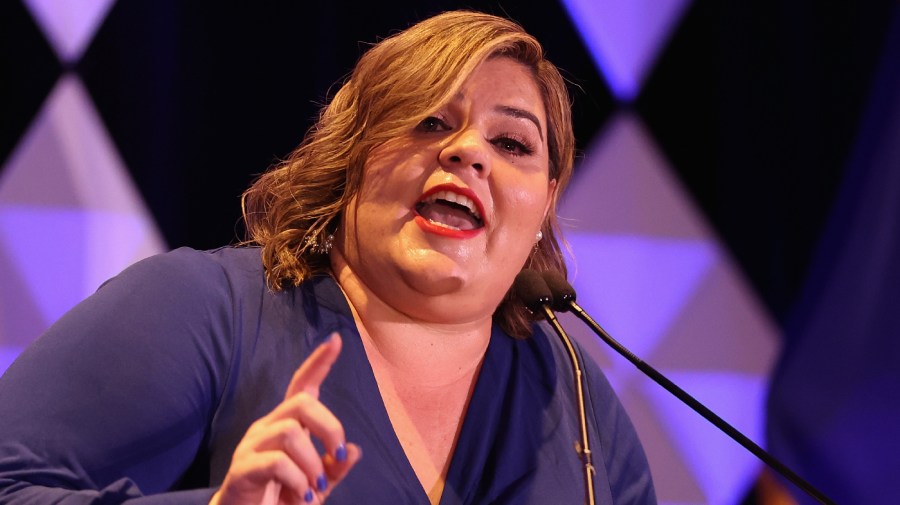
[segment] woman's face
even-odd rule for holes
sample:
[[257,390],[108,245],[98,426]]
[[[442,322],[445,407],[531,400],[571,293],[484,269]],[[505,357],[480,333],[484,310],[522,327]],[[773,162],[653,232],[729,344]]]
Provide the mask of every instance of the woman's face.
[[486,60],[471,75],[450,102],[424,120],[413,130],[372,150],[368,158],[362,189],[344,212],[333,263],[336,271],[344,264],[371,294],[408,317],[429,322],[475,322],[490,318],[532,250],[538,232],[551,204],[556,182],[550,179],[546,119],[542,97],[529,69],[512,59],[501,57]]

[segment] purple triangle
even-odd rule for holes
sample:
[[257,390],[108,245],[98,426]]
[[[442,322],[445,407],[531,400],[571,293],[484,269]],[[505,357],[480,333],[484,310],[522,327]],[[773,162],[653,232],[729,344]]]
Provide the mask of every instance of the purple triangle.
[[[23,347],[35,339],[49,326],[35,302],[30,289],[22,274],[8,256],[7,249],[0,240],[0,278],[3,282],[0,292],[0,345],[8,349]],[[0,358],[0,367],[2,367],[2,358]]]
[[47,37],[54,47],[61,60],[65,62],[75,62],[80,58],[110,8],[116,0],[83,0],[63,2],[52,0],[24,0]]
[[630,102],[639,94],[644,80],[680,18],[690,4],[689,0],[564,0],[564,5],[616,97],[625,102]]
[[5,254],[25,283],[31,287],[34,304],[40,308],[44,321],[53,322],[87,295],[84,290],[85,263],[87,258],[86,224],[83,212],[75,210],[56,210],[36,208],[4,206],[0,208],[0,235],[5,244]]
[[[651,382],[644,387],[644,393],[652,405],[658,418],[665,419],[665,428],[703,489],[707,499],[706,503],[739,503],[758,473],[760,462],[750,453],[699,415],[655,383]],[[767,380],[763,377],[739,374],[704,372],[676,372],[661,370],[670,379],[757,443],[762,443],[763,409]]]
[[14,346],[8,346],[0,345],[0,374],[1,376],[12,363],[21,352],[22,350],[21,348]]

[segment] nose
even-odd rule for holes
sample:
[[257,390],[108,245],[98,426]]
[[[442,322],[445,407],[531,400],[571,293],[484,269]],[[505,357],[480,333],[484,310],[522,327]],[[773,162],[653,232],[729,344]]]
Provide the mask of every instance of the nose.
[[460,132],[448,139],[448,143],[442,148],[439,157],[440,164],[446,169],[462,170],[470,167],[483,176],[487,176],[490,172],[491,165],[489,147],[486,141],[477,129],[467,129]]

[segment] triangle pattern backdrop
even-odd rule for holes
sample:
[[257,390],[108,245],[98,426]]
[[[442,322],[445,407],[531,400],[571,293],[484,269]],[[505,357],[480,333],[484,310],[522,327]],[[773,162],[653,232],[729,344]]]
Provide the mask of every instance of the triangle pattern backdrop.
[[[734,265],[661,156],[639,118],[623,111],[613,118],[595,140],[563,202],[560,215],[575,258],[568,266],[581,304],[617,340],[759,444],[763,442],[764,399],[779,340],[775,326]],[[760,468],[758,460],[611,350],[569,315],[566,326],[603,367],[631,416],[645,445],[661,504],[738,504]]]
[[[581,304],[619,341],[756,442],[763,444],[764,404],[770,373],[777,357],[779,340],[776,326],[669,167],[640,118],[624,110],[640,93],[642,84],[691,1],[613,0],[606,1],[564,0],[571,17],[624,111],[614,115],[589,149],[562,204],[560,216],[575,259],[569,265],[573,285],[580,294]],[[566,316],[567,328],[577,328],[576,336],[605,370],[634,421],[647,450],[660,504],[739,504],[761,467],[757,459],[588,333],[573,318]]]
[[[777,329],[677,179],[639,116],[622,108],[600,132],[578,170],[559,212],[576,259],[568,265],[582,304],[620,341],[756,441],[762,441],[762,403],[777,350]],[[22,348],[68,309],[130,263],[167,249],[94,105],[76,74],[62,75],[0,173],[0,277],[5,280],[0,287],[0,371],[5,370]],[[759,467],[756,459],[640,373],[625,360],[606,348],[573,317],[562,315],[565,325],[605,370],[632,417],[647,450],[661,504],[734,504],[740,501]],[[617,99],[625,106],[640,94],[642,85],[691,0],[564,0],[568,12]],[[84,52],[115,0],[23,0],[64,65],[70,69]]]
[[[167,249],[87,92],[75,74],[64,74],[59,79],[0,172],[0,273],[6,281],[0,287],[0,371],[6,369],[23,347],[74,305],[97,289],[101,283],[137,260]],[[66,67],[72,67],[84,52],[112,4],[112,0],[30,0],[24,3]]]

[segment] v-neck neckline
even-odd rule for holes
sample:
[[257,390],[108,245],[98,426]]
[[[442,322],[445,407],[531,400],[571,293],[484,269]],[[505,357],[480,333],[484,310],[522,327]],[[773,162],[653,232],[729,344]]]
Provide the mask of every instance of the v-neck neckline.
[[[444,477],[444,485],[439,505],[455,505],[462,502],[454,499],[456,492],[448,496],[448,492],[460,487],[459,479],[465,475],[474,476],[482,473],[474,472],[460,461],[465,459],[465,448],[481,443],[485,440],[469,440],[472,436],[481,432],[466,427],[472,423],[470,411],[477,398],[488,398],[494,395],[485,384],[492,384],[492,380],[483,380],[485,366],[493,348],[497,347],[495,333],[493,330],[486,350],[484,360],[474,386],[459,428],[459,434],[451,450],[447,473]],[[358,371],[363,375],[368,388],[377,398],[377,423],[385,437],[389,439],[394,453],[403,456],[404,479],[418,490],[419,500],[424,505],[431,505],[427,491],[420,481],[391,421],[384,398],[381,394],[374,371],[367,358],[364,364]],[[354,353],[366,358],[365,349],[357,328],[351,343]]]
[[[525,357],[536,353],[548,356],[553,353],[545,344],[514,340],[493,324],[490,339],[451,457],[439,505],[457,505],[505,498],[520,491],[525,483],[522,479],[537,467],[535,457],[543,441],[545,416],[522,415],[543,411],[554,388],[556,372],[551,359],[537,361]],[[308,335],[311,340],[325,339],[332,331],[340,331],[345,346],[323,389],[323,395],[331,395],[337,408],[360,420],[356,431],[364,431],[373,450],[382,452],[374,457],[379,464],[391,466],[396,477],[392,479],[395,491],[405,498],[397,497],[393,502],[414,505],[431,505],[427,492],[421,484],[393,427],[348,302],[332,278],[315,290],[318,303],[332,313],[317,325],[316,336]],[[348,440],[353,441],[353,432],[348,432]]]

